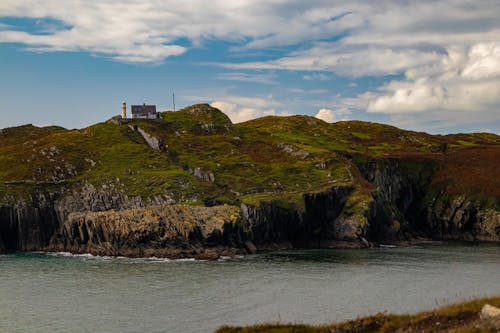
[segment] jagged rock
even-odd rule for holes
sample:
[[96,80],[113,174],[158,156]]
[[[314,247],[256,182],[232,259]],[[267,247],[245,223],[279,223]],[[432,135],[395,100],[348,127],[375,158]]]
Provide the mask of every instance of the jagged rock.
[[41,246],[46,245],[59,226],[57,215],[54,208],[54,202],[57,200],[58,194],[44,193],[34,193],[27,201],[20,201],[11,205],[4,205],[0,206],[0,237],[6,250],[13,250],[30,251],[39,250]]
[[7,252],[6,251],[6,249],[3,243],[2,238],[0,235],[0,254],[3,253]]
[[253,254],[257,253],[257,248],[253,243],[252,241],[248,240],[244,243],[245,249],[249,252],[247,253]]
[[[56,192],[36,192],[27,200],[20,200],[13,204],[0,206],[0,236],[4,250],[39,250],[45,248],[51,238],[58,239],[47,248],[80,252],[84,251],[112,255],[139,255],[147,253],[162,255],[179,255],[174,249],[183,249],[183,256],[199,255],[206,247],[221,246],[244,248],[246,241],[250,241],[259,249],[289,247],[354,246],[370,246],[369,241],[398,241],[418,234],[438,235],[442,238],[462,238],[499,240],[500,234],[500,213],[492,209],[484,208],[464,196],[450,197],[436,195],[430,205],[422,205],[429,180],[425,172],[407,174],[400,162],[377,161],[360,168],[364,177],[376,186],[373,196],[362,206],[353,207],[349,198],[356,195],[355,203],[360,201],[359,194],[354,194],[354,186],[336,186],[325,192],[305,194],[303,208],[277,201],[262,202],[257,206],[241,204],[237,218],[229,220],[222,218],[216,228],[206,229],[207,221],[213,221],[217,216],[198,215],[190,220],[181,214],[168,213],[187,224],[176,224],[160,213],[153,213],[146,207],[171,205],[176,202],[167,194],[150,198],[128,197],[120,190],[120,186],[110,181],[97,188],[87,182],[73,189]],[[200,178],[213,183],[214,175],[197,168],[191,172]],[[197,255],[184,252],[188,248],[192,250],[195,245]],[[113,227],[114,220],[121,221],[120,227]],[[120,212],[138,209],[134,214]]]
[[137,127],[137,131],[139,132],[146,142],[151,148],[156,150],[159,151],[164,151],[167,149],[167,145],[160,139],[159,139],[148,133],[143,129],[139,127]]
[[438,194],[433,200],[434,204],[427,208],[427,218],[431,232],[443,238],[454,239],[497,241],[500,237],[500,212],[494,210],[489,208],[484,208],[477,203],[463,196],[454,197],[442,196]]
[[129,198],[121,192],[111,183],[104,189],[97,189],[91,184],[85,182],[79,190],[55,192],[37,192],[30,196],[29,200],[21,200],[12,205],[0,205],[0,235],[7,250],[35,251],[39,250],[48,244],[49,240],[72,212],[89,212],[104,211],[114,209],[118,210],[145,207],[153,205],[169,205],[176,202],[167,195],[160,196],[144,199],[137,197]]
[[215,182],[215,174],[214,176],[213,172],[206,172],[202,170],[202,169],[198,167],[193,170],[189,170],[191,174],[192,174],[196,177],[205,181],[212,182],[212,183]]
[[368,214],[369,220],[369,235],[372,240],[401,240],[416,234],[422,234],[428,237],[448,239],[499,241],[500,237],[500,212],[483,206],[481,202],[475,201],[463,196],[451,196],[442,192],[435,193],[429,192],[432,176],[437,168],[437,164],[431,160],[424,163],[420,161],[394,159],[381,159],[358,165],[363,176],[377,187],[373,195],[374,200]]
[[259,248],[280,248],[271,244],[287,244],[298,247],[318,247],[331,241],[340,241],[353,242],[354,247],[367,247],[361,239],[366,236],[367,220],[364,215],[343,215],[343,207],[354,188],[350,186],[339,186],[325,192],[306,195],[304,197],[305,211],[299,211],[290,207],[283,207],[277,202],[262,203],[258,208],[244,204],[240,205],[240,213],[249,239]]
[[500,317],[500,308],[495,307],[488,304],[485,304],[482,309],[480,315],[482,319],[486,319],[496,317]]
[[278,148],[290,155],[296,157],[298,157],[305,160],[311,158],[311,154],[305,150],[299,149],[287,144],[282,143],[278,145]]
[[247,231],[247,237],[259,248],[273,242],[295,242],[301,225],[301,214],[294,210],[281,207],[274,201],[269,203],[263,203],[258,207],[253,207],[242,203],[240,206],[240,213],[243,220],[245,230]]
[[216,234],[222,234],[225,225],[230,225],[235,223],[239,215],[239,207],[229,206],[200,207],[196,206],[173,205],[169,206],[156,206],[118,211],[112,210],[101,212],[93,212],[71,213],[61,227],[60,231],[47,248],[48,250],[67,251],[80,253],[85,252],[110,255],[125,255],[140,256],[144,253],[144,249],[148,249],[154,255],[162,255],[164,249],[156,252],[153,249],[203,247]]

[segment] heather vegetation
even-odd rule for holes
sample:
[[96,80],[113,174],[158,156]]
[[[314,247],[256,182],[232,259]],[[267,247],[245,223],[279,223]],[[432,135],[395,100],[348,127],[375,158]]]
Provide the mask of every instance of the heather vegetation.
[[[404,160],[411,159],[416,167],[408,168],[408,172],[422,173],[422,165],[433,163],[439,165],[432,183],[452,194],[463,193],[483,193],[486,198],[498,197],[500,185],[497,177],[500,158],[500,137],[485,133],[438,136],[403,130],[386,125],[357,121],[344,121],[331,124],[309,116],[276,117],[270,116],[234,125],[223,112],[206,105],[195,105],[176,112],[163,112],[160,121],[135,120],[128,124],[118,124],[112,121],[101,123],[79,130],[67,130],[57,127],[38,128],[30,125],[4,129],[0,133],[0,200],[7,201],[13,197],[26,195],[39,186],[62,188],[79,187],[84,181],[98,187],[112,184],[131,196],[149,197],[166,193],[178,202],[204,204],[247,202],[253,204],[276,199],[299,204],[302,194],[322,191],[333,186],[355,185],[355,197],[367,200],[372,189],[359,173],[359,162],[393,158]],[[150,148],[136,128],[141,129],[161,142],[164,148],[159,151]]]

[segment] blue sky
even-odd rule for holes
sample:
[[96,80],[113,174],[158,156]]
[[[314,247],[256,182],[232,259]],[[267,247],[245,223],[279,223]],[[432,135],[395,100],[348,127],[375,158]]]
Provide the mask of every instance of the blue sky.
[[439,133],[486,131],[500,133],[500,19],[500,1],[321,1],[177,1],[101,0],[97,1],[47,0],[3,0],[0,5],[0,128],[29,123],[40,125],[56,124],[69,128],[81,128],[107,119],[119,113],[122,99],[130,105],[144,102],[155,104],[162,110],[172,109],[172,94],[175,90],[177,108],[197,103],[209,103],[227,113],[234,122],[270,115],[307,114],[330,122],[349,119],[383,122],[407,129]]

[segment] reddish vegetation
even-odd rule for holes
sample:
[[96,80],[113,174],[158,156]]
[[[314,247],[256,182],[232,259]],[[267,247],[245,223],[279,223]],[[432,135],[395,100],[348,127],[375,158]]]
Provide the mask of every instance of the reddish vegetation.
[[268,163],[272,161],[286,161],[286,157],[282,154],[277,154],[275,147],[263,144],[255,144],[251,145],[249,144],[245,144],[240,147],[240,151],[244,154],[250,157],[251,160],[258,163]]
[[480,192],[486,195],[500,197],[500,147],[496,146],[483,146],[481,147],[472,147],[457,149],[443,156],[441,167],[434,180],[434,184],[440,184],[447,185],[447,191],[451,194],[456,194],[476,192]]

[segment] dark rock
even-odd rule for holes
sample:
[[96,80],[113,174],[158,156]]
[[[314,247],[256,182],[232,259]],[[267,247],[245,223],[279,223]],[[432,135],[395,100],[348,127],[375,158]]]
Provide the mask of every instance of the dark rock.
[[244,243],[245,248],[248,252],[249,254],[253,254],[257,253],[257,248],[253,243],[252,241],[248,240]]
[[7,252],[6,251],[6,249],[3,243],[2,238],[1,236],[0,239],[0,254],[3,253]]

